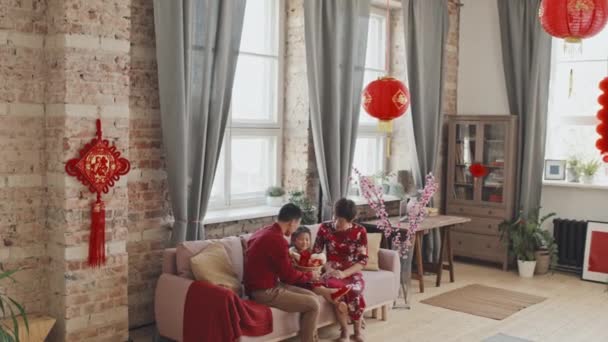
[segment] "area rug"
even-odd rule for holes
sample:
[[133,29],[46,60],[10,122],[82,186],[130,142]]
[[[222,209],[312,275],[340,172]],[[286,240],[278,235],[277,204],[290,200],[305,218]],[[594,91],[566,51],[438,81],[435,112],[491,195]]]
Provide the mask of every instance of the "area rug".
[[427,299],[420,302],[427,304],[452,310],[497,320],[501,320],[521,310],[538,303],[542,302],[546,298],[508,290],[476,284],[473,284],[457,289]]

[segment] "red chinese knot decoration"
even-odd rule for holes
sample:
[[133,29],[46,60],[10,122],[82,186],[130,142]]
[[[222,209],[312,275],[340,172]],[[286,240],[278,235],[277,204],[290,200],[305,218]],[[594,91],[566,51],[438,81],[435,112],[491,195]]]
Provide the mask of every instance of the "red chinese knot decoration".
[[369,83],[363,91],[362,104],[366,112],[370,115],[380,120],[379,126],[386,131],[391,132],[391,120],[398,118],[405,113],[409,106],[410,102],[410,95],[408,90],[402,82],[392,77],[388,76],[377,79]]
[[564,39],[568,43],[580,43],[582,39],[588,38],[593,36],[600,32],[605,26],[608,20],[608,1],[604,0],[542,0],[539,11],[539,17],[541,24],[547,33],[555,37]]
[[601,155],[603,155],[603,161],[608,163],[608,76],[600,82],[599,86],[603,93],[603,94],[599,96],[598,101],[602,107],[597,113],[597,117],[599,121],[596,130],[600,137],[596,142],[596,146],[600,152]]
[[487,167],[479,163],[474,163],[469,166],[469,171],[473,177],[478,178],[487,176],[489,172]]
[[67,162],[65,167],[66,171],[69,175],[74,176],[86,186],[88,187],[90,191],[97,194],[96,201],[92,203],[91,220],[91,231],[89,241],[89,248],[88,265],[96,267],[106,263],[105,248],[105,205],[101,198],[101,193],[108,193],[110,188],[119,180],[120,176],[125,175],[130,171],[130,162],[125,158],[121,157],[115,146],[110,146],[109,141],[102,138],[101,122],[97,118],[96,125],[97,131],[96,136],[80,150],[78,158],[72,159]]

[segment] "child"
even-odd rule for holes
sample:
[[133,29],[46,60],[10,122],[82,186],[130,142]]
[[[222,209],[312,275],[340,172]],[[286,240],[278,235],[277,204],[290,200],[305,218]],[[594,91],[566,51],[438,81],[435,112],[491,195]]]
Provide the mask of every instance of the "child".
[[[304,226],[300,227],[292,234],[291,239],[292,246],[289,251],[291,257],[294,264],[297,268],[309,268],[320,267],[324,265],[326,261],[326,255],[322,253],[314,254],[311,251],[311,233],[309,229]],[[350,287],[344,286],[340,288],[328,288],[328,282],[326,277],[322,277],[323,280],[297,285],[311,290],[317,294],[322,296],[327,300],[337,305],[341,311],[346,311],[346,304],[338,300],[350,291]]]

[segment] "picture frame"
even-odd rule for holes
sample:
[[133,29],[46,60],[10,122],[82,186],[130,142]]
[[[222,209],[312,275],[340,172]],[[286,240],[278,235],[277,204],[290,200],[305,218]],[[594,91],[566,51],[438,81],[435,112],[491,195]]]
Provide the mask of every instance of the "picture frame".
[[608,283],[608,223],[606,222],[589,221],[588,223],[585,247],[582,279],[585,280],[603,283]]
[[545,160],[545,180],[566,180],[566,160]]

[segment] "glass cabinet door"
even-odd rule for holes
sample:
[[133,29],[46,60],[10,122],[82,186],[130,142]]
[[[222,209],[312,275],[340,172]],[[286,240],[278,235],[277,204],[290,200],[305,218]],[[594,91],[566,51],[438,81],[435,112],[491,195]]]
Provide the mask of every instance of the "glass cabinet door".
[[453,199],[458,200],[472,201],[475,200],[475,183],[473,178],[469,171],[469,167],[474,161],[476,157],[477,147],[476,134],[477,136],[477,124],[455,123],[455,164],[453,184],[454,184],[453,193]]
[[503,203],[504,189],[505,160],[506,146],[505,142],[507,130],[506,123],[500,122],[483,124],[483,159],[482,163],[487,167],[489,172],[487,176],[482,179],[481,200],[485,202],[496,203],[498,204]]

